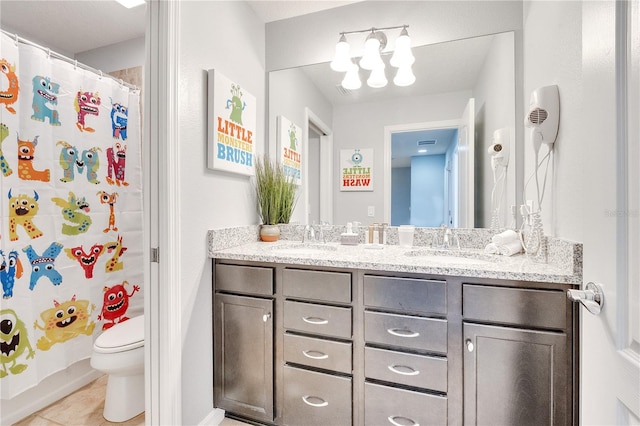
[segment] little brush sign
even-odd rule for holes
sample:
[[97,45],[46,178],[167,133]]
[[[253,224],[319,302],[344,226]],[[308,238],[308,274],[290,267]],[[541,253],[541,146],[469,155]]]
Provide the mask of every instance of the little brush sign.
[[373,165],[373,149],[359,149],[344,149],[340,151],[340,169],[341,173],[340,180],[341,182],[340,191],[373,191],[373,181],[372,177]]
[[302,129],[298,126],[283,116],[278,116],[278,131],[277,136],[278,150],[280,153],[280,162],[284,169],[286,175],[291,178],[296,185],[300,185],[302,181],[301,177],[302,163]]
[[212,69],[208,71],[208,141],[207,152],[209,168],[247,175],[253,175],[254,147],[256,135],[256,98],[238,84],[233,82],[222,74]]

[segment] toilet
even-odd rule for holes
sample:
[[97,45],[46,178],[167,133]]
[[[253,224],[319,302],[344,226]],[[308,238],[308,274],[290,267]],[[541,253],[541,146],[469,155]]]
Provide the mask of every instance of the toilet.
[[145,411],[144,366],[144,314],[117,324],[102,333],[94,343],[91,364],[93,368],[108,374],[107,390],[103,414],[104,418],[111,422],[123,422],[136,416]]

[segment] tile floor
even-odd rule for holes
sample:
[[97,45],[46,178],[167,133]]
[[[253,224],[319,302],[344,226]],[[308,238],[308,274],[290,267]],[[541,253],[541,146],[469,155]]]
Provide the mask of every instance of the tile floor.
[[[107,376],[105,375],[75,392],[19,422],[12,426],[106,426],[111,425],[134,426],[145,426],[145,417],[143,413],[126,422],[120,423],[114,423],[105,420],[102,415],[106,390]],[[219,426],[251,426],[250,424],[229,418],[225,418]]]
[[143,413],[126,422],[120,423],[114,423],[106,421],[102,415],[106,390],[107,376],[105,375],[68,396],[45,408],[14,425],[15,426],[103,426],[111,425],[144,426],[145,417]]

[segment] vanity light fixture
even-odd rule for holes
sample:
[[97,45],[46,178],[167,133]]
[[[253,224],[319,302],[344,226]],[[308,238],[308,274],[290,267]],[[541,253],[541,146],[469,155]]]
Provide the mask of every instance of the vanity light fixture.
[[[414,83],[416,78],[412,71],[411,66],[416,60],[411,51],[411,40],[407,32],[408,25],[380,28],[373,28],[362,30],[344,32],[340,33],[340,38],[336,46],[334,59],[331,63],[331,68],[338,72],[346,72],[342,84],[345,89],[354,90],[360,88],[359,68],[371,71],[366,84],[373,88],[380,88],[386,86],[387,80],[385,73],[385,64],[381,55],[387,44],[387,37],[383,31],[402,28],[400,35],[396,41],[394,52],[389,62],[392,67],[399,68],[393,81],[398,86],[408,86]],[[346,34],[369,33],[365,41],[364,54],[357,64],[353,62],[350,56],[350,46],[346,39]]]

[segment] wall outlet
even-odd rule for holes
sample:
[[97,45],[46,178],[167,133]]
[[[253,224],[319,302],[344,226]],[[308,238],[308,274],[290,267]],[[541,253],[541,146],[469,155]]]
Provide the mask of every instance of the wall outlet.
[[373,206],[368,206],[367,213],[368,217],[374,217],[375,215],[375,207]]

